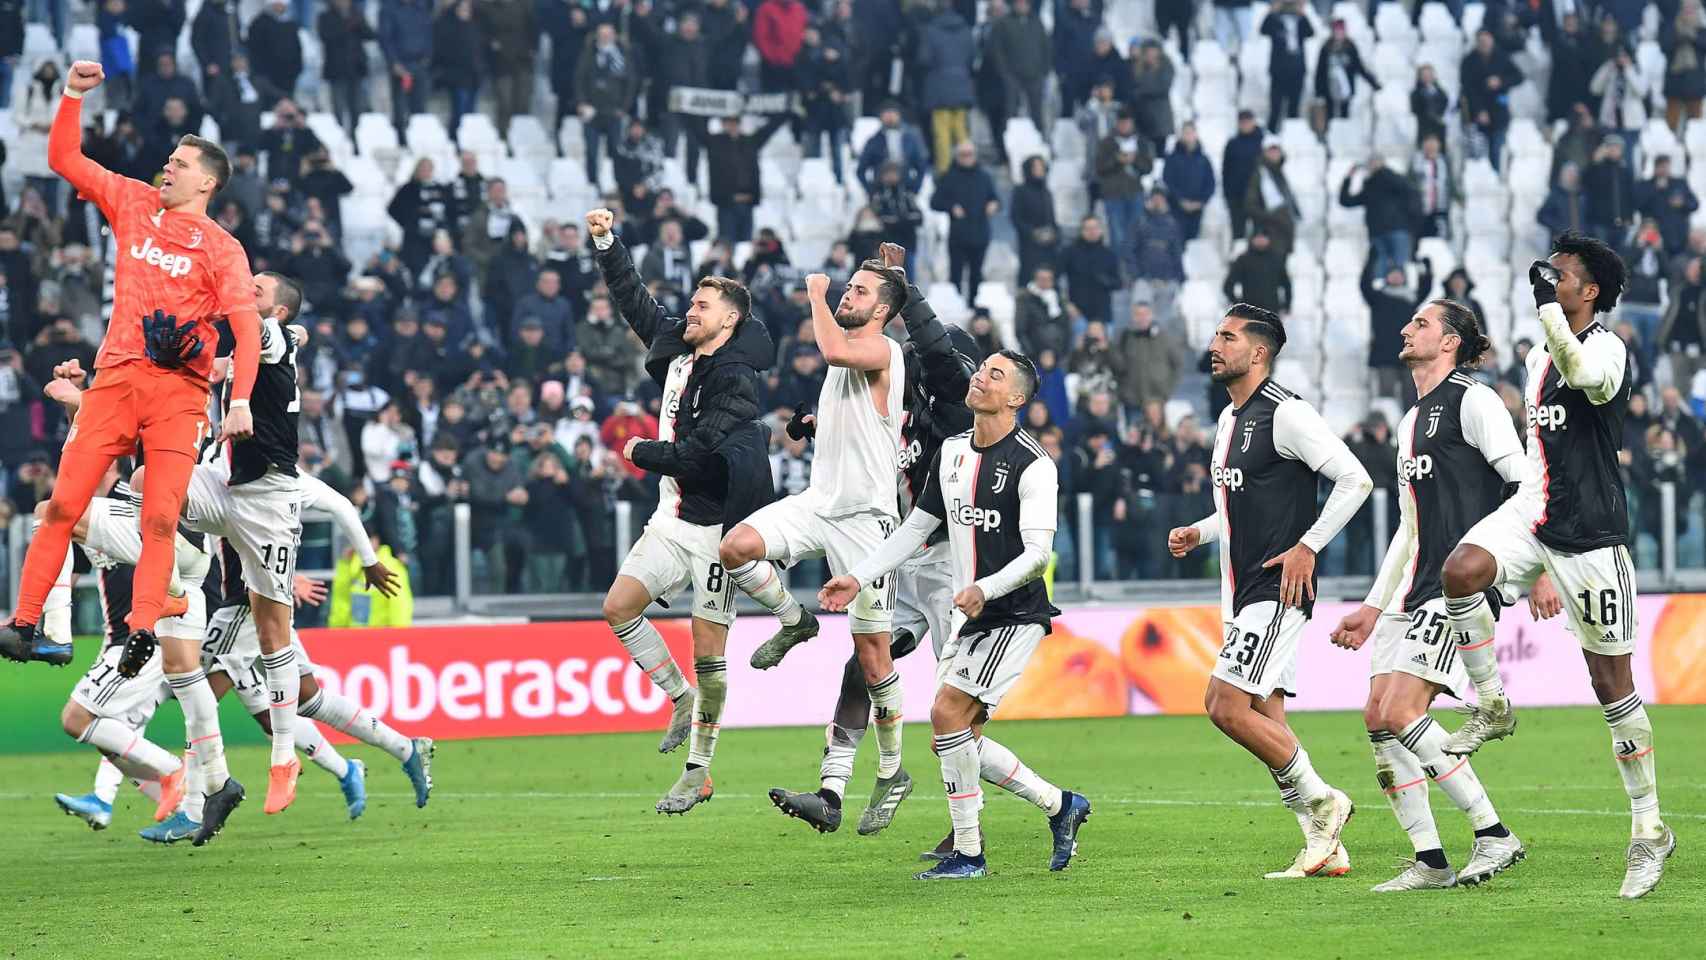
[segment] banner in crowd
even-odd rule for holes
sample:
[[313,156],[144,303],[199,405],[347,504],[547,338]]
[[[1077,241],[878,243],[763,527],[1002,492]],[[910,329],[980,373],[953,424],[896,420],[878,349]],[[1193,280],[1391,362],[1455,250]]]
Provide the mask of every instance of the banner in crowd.
[[[444,739],[661,730],[670,714],[668,698],[631,660],[603,621],[585,621],[520,625],[302,631],[322,684],[354,698],[406,733]],[[1219,606],[1119,606],[1068,608],[995,715],[1002,720],[1201,712],[1203,693],[1223,640]],[[827,723],[851,647],[844,618],[824,616],[821,636],[791,652],[781,667],[760,673],[745,665],[750,652],[776,629],[769,617],[742,617],[732,628],[729,644],[730,692],[724,727],[816,725]],[[1633,666],[1638,693],[1652,703],[1706,703],[1706,594],[1639,597],[1639,636]],[[1508,691],[1519,706],[1594,704],[1581,652],[1559,617],[1536,623],[1522,603],[1502,616],[1495,645]],[[1359,709],[1365,701],[1370,650],[1351,652],[1330,645],[1327,634],[1356,604],[1320,603],[1301,643],[1296,709]],[[58,713],[80,669],[62,671],[20,668],[0,673],[0,752],[77,748],[59,729]],[[898,664],[904,685],[906,720],[926,721],[936,678],[928,645]],[[687,620],[655,620],[677,662],[690,669],[691,643]],[[233,742],[259,742],[253,724],[228,697],[221,722]],[[162,744],[181,736],[181,714],[168,702],[150,727]],[[94,644],[79,643],[79,666],[94,657]]]
[[735,91],[708,88],[674,87],[669,94],[668,107],[671,112],[710,117],[739,116],[743,114],[771,114],[791,112],[793,108],[792,95],[788,93],[767,93],[744,95]]

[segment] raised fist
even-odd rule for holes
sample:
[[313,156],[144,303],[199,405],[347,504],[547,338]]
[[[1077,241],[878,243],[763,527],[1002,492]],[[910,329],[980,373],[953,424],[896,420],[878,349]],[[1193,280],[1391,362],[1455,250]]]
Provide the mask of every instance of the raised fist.
[[67,90],[81,94],[98,86],[104,81],[104,69],[98,61],[78,60],[71,65],[68,72],[66,82]]
[[810,297],[815,300],[821,300],[825,298],[830,284],[830,279],[826,274],[814,273],[805,277],[806,288]]
[[587,213],[585,219],[587,225],[589,236],[595,237],[602,236],[610,232],[614,222],[614,215],[610,210],[603,208],[598,208]]

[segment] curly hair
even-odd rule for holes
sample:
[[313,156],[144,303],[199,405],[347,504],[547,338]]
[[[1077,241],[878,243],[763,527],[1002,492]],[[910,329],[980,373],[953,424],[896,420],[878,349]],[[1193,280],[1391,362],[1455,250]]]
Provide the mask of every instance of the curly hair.
[[1594,312],[1599,313],[1610,313],[1614,308],[1624,288],[1627,277],[1627,270],[1622,260],[1612,247],[1599,239],[1574,231],[1567,231],[1555,237],[1550,253],[1576,256],[1583,264],[1591,279],[1600,289],[1594,301]]

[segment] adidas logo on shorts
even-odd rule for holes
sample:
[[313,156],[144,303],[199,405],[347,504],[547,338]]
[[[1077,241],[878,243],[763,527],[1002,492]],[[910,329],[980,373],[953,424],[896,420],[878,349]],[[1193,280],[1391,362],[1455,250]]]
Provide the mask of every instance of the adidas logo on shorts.
[[970,680],[971,676],[967,668],[962,667],[957,671],[956,676],[962,679]]
[[1428,662],[1427,657],[1423,654],[1416,654],[1411,658],[1411,662],[1415,664],[1426,666]]
[[1228,673],[1230,676],[1242,678],[1244,673],[1241,665],[1235,663],[1229,670]]

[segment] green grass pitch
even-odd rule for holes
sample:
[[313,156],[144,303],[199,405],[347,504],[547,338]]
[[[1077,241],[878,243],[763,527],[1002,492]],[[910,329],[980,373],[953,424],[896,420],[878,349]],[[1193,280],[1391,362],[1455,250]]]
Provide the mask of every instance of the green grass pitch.
[[[1354,865],[1347,878],[1264,882],[1262,873],[1288,864],[1301,839],[1263,769],[1197,716],[993,724],[990,730],[1045,776],[1088,795],[1096,807],[1069,871],[1048,873],[1046,821],[1035,808],[991,788],[984,819],[992,875],[981,881],[930,885],[911,880],[919,853],[944,835],[948,819],[926,727],[906,728],[907,765],[920,785],[886,833],[862,839],[852,829],[874,774],[873,745],[865,746],[843,830],[823,837],[772,809],[765,790],[814,786],[822,733],[813,729],[725,730],[718,748],[715,800],[680,819],[657,816],[651,806],[676,775],[680,756],[658,756],[653,735],[440,743],[431,805],[415,810],[397,765],[371,748],[345,749],[369,763],[370,808],[360,821],[348,822],[334,781],[313,767],[304,770],[297,805],[280,817],[262,815],[266,754],[261,747],[235,747],[230,761],[250,797],[210,848],[156,847],[136,839],[152,807],[126,785],[109,830],[96,834],[52,805],[53,791],[86,792],[94,769],[93,751],[0,757],[5,892],[0,894],[0,956],[94,958],[147,954],[222,957],[1225,957],[1269,954],[1338,958],[1425,955],[1699,957],[1706,910],[1706,737],[1706,708],[1654,708],[1662,804],[1681,844],[1661,887],[1640,903],[1617,900],[1629,816],[1597,710],[1525,710],[1516,738],[1487,746],[1475,762],[1506,822],[1528,845],[1530,859],[1482,888],[1385,896],[1368,893],[1411,851],[1376,787],[1360,717],[1339,712],[1294,718],[1319,770],[1359,804],[1344,839]],[[1433,803],[1454,866],[1466,859],[1471,832],[1438,789]]]

